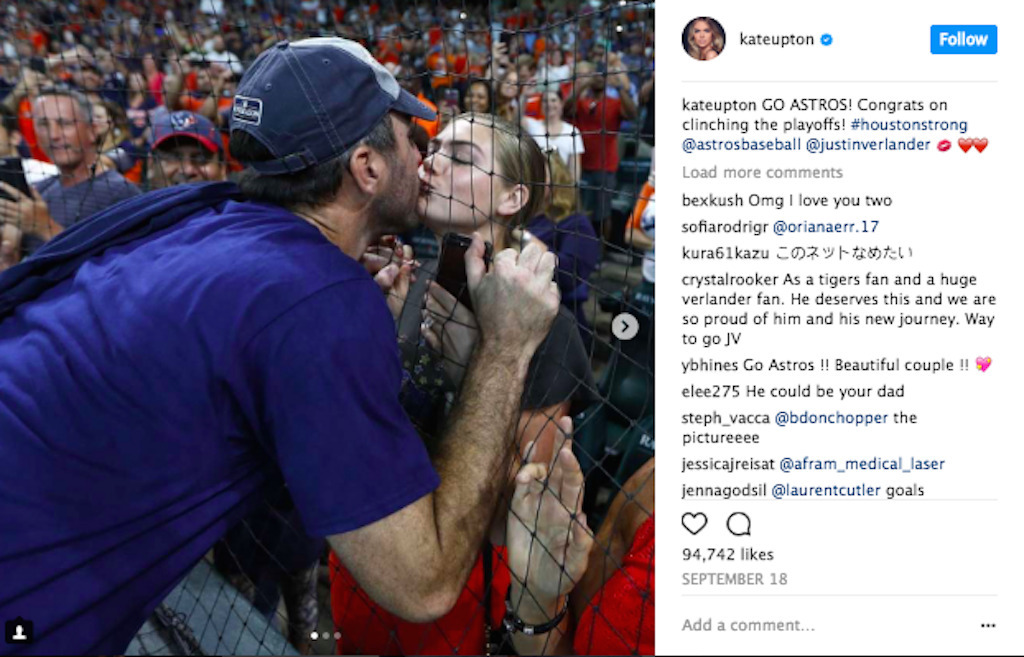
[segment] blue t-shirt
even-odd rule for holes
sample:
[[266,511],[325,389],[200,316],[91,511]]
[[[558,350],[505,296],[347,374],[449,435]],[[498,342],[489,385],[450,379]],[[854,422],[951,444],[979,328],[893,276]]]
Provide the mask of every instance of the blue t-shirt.
[[393,321],[380,291],[368,273],[303,220],[275,206],[232,201],[139,240],[111,248],[83,264],[75,274],[0,321],[0,620],[20,616],[34,622],[35,642],[23,652],[120,654],[151,611],[217,539],[258,502],[265,486],[286,483],[310,535],[324,536],[353,530],[395,512],[433,490],[440,483],[422,443],[398,403],[401,371]]

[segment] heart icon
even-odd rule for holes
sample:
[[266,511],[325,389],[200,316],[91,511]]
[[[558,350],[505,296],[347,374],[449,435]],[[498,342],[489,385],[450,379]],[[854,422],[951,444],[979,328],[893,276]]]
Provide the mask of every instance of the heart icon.
[[988,138],[982,139],[975,139],[973,144],[979,153],[983,152],[987,148],[988,142]]
[[705,528],[708,522],[707,516],[703,513],[685,513],[682,517],[682,526],[689,531],[692,535],[696,535]]
[[958,142],[959,146],[966,154],[974,144],[974,139],[970,138],[965,139],[961,138]]
[[[983,372],[987,371],[987,370],[991,365],[992,359],[989,357],[977,357],[976,362],[977,368]],[[685,526],[685,520],[684,523]]]

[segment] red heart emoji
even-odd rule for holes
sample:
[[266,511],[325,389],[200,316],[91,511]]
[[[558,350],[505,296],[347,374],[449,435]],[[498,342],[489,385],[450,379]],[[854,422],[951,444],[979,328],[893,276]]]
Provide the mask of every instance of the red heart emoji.
[[966,154],[974,144],[974,139],[969,138],[965,139],[961,138],[958,142],[959,146]]
[[987,148],[988,142],[988,138],[982,139],[974,139],[974,146],[980,154],[982,152]]

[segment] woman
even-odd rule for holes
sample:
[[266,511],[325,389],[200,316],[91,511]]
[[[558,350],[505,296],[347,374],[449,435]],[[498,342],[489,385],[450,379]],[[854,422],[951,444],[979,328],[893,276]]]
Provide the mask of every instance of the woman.
[[465,112],[488,113],[492,112],[493,98],[493,93],[490,84],[483,80],[475,80],[468,85],[463,100],[463,108]]
[[520,89],[518,72],[512,67],[498,85],[495,103],[494,114],[506,121],[514,124],[518,123],[521,114],[519,96]]
[[[653,457],[629,478],[612,504],[596,538],[590,539],[582,509],[583,476],[574,457],[563,448],[550,470],[540,463],[527,463],[516,477],[516,487],[506,525],[511,581],[508,598],[510,610],[505,623],[520,630],[512,633],[512,641],[518,655],[578,654],[583,655],[654,655],[654,487],[654,461]],[[524,624],[541,630],[531,635],[522,631]]]
[[693,58],[699,60],[708,60],[713,59],[721,53],[725,44],[724,33],[719,23],[713,19],[702,17],[692,20],[687,31],[685,44],[688,54]]
[[[545,158],[532,139],[521,139],[515,126],[491,115],[470,113],[458,116],[433,139],[420,170],[421,190],[418,210],[423,222],[440,240],[447,231],[466,235],[478,230],[492,243],[495,255],[513,243],[509,233],[537,212],[544,199]],[[339,653],[406,654],[484,654],[490,647],[491,631],[499,627],[504,611],[503,597],[509,583],[504,550],[486,547],[475,565],[466,588],[450,613],[432,624],[406,623],[383,610],[362,591],[336,558],[331,556],[332,604],[335,626],[342,636],[337,645]],[[476,322],[472,313],[432,280],[437,262],[423,262],[397,319],[400,345],[406,377],[402,392],[403,405],[431,450],[444,449],[437,441],[449,400],[456,394],[475,343]],[[567,428],[563,423],[574,402],[581,407],[591,403],[593,384],[589,362],[571,315],[562,309],[531,362],[525,385],[517,439],[536,460],[548,459]],[[504,518],[499,518],[492,533],[495,542],[503,542]]]
[[584,147],[582,136],[574,125],[563,120],[564,102],[560,94],[553,89],[543,93],[542,100],[543,121],[523,115],[521,122],[523,129],[533,137],[544,151],[555,150],[568,167],[573,184],[578,184],[582,169],[582,158]]
[[141,161],[142,151],[134,145],[130,137],[126,114],[121,107],[108,101],[100,101],[93,104],[93,124],[97,139],[97,148],[104,165],[108,168],[114,169],[133,182],[138,183],[141,176]]
[[574,315],[585,346],[589,352],[593,337],[593,333],[584,311],[589,295],[589,278],[596,269],[601,257],[601,243],[595,233],[587,214],[579,210],[578,189],[568,169],[557,153],[552,152],[548,157],[551,180],[550,198],[545,212],[530,220],[526,234],[541,240],[559,257],[556,278],[561,294],[561,302]]
[[126,111],[131,138],[137,147],[145,143],[148,129],[150,125],[150,113],[157,108],[158,104],[149,90],[145,76],[140,73],[129,73],[128,82],[128,104]]

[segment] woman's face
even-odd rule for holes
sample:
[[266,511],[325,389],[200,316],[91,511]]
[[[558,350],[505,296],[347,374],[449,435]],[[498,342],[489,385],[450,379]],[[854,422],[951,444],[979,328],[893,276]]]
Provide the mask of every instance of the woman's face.
[[107,109],[102,103],[93,105],[93,127],[97,135],[104,135],[110,127],[110,118],[108,114]]
[[485,225],[492,216],[493,200],[504,186],[499,175],[491,175],[496,168],[493,147],[493,128],[481,123],[472,123],[463,119],[451,123],[431,141],[427,156],[420,165],[419,176],[421,185],[418,206],[418,211],[425,225],[437,234],[452,231],[465,234]]
[[467,91],[464,103],[466,111],[484,113],[489,112],[488,91],[485,84],[479,82],[471,85]]
[[697,21],[694,25],[693,30],[694,42],[698,48],[703,49],[708,47],[711,45],[713,37],[710,24],[705,21]]
[[542,110],[546,118],[561,118],[564,107],[564,103],[560,95],[554,92],[546,92],[543,97],[542,102]]
[[500,87],[500,91],[501,95],[504,99],[509,100],[517,98],[519,93],[519,89],[518,85],[519,81],[518,73],[514,70],[511,70],[506,76]]

